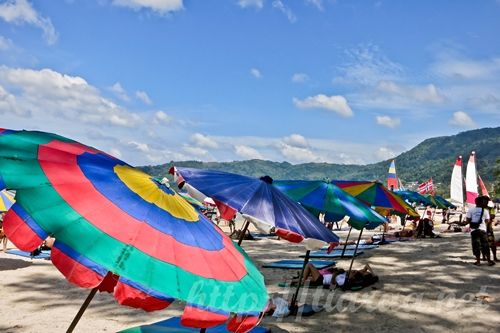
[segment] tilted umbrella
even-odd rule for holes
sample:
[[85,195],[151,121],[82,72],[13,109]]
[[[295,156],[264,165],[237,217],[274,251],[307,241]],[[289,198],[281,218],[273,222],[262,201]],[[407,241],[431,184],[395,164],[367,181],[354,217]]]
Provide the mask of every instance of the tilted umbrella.
[[[293,199],[309,209],[334,214],[338,216],[349,216],[348,222],[351,226],[342,253],[342,257],[347,247],[347,240],[353,228],[360,230],[354,253],[356,253],[364,229],[373,229],[382,224],[387,222],[385,218],[357,199],[333,184],[329,181],[298,180],[273,181],[273,185],[277,187]],[[349,276],[355,256],[353,255],[347,277]]]
[[14,198],[4,189],[5,190],[0,191],[0,212],[5,212],[9,210],[10,208],[15,202]]
[[406,190],[404,191],[395,191],[396,194],[405,200],[411,203],[423,205],[428,206],[435,206],[435,203],[432,202],[432,200],[425,196],[417,192],[413,191]]
[[[238,243],[242,240],[250,221],[259,226],[265,225],[275,227],[277,235],[292,242],[299,243],[304,242],[307,248],[306,257],[304,261],[303,269],[299,277],[301,279],[305,267],[308,261],[310,250],[322,247],[326,243],[337,244],[339,240],[338,236],[328,229],[305,209],[291,199],[272,184],[273,180],[268,176],[257,178],[249,177],[220,171],[189,168],[173,168],[169,171],[176,175],[181,187],[183,182],[186,182],[200,192],[232,207],[241,213],[247,219]],[[295,306],[300,285],[299,283],[297,289],[292,299],[291,306]]]
[[387,222],[385,218],[360,201],[329,181],[299,180],[279,180],[272,183],[275,186],[294,200],[300,203],[305,207],[317,211],[330,213],[340,217],[349,216],[348,223],[354,228],[360,230],[364,228],[371,229]]
[[448,208],[454,209],[458,208],[457,207],[447,200],[441,196],[437,195],[435,195],[435,199],[440,202]]
[[[143,172],[103,152],[57,135],[42,132],[1,130],[0,135],[0,186],[16,190],[16,202],[6,215],[4,225],[7,236],[20,250],[33,251],[49,235],[56,238],[51,257],[52,262],[71,283],[93,290],[84,305],[88,303],[98,289],[112,292],[119,303],[149,311],[166,308],[176,299],[186,302],[181,320],[184,325],[204,329],[226,322],[230,331],[245,332],[258,323],[258,315],[266,306],[268,299],[263,277],[244,252],[222,232],[173,191]],[[210,297],[215,289],[223,297]],[[67,331],[74,329],[75,321]]]
[[241,213],[247,220],[256,224],[261,227],[265,225],[276,228],[276,232],[280,237],[296,243],[305,242],[311,248],[322,247],[325,243],[336,243],[340,239],[306,210],[274,186],[270,177],[254,178],[221,171],[190,168],[176,168],[171,170],[178,173],[184,181],[205,195],[229,205]]
[[353,196],[367,204],[367,205],[402,214],[407,214],[414,217],[420,216],[413,209],[413,208],[406,203],[399,197],[391,191],[387,189],[384,185],[378,182],[366,181],[351,181],[335,180],[333,183]]
[[448,208],[447,205],[442,202],[435,197],[436,196],[431,195],[427,195],[426,197],[431,204],[432,207],[440,209],[446,209]]

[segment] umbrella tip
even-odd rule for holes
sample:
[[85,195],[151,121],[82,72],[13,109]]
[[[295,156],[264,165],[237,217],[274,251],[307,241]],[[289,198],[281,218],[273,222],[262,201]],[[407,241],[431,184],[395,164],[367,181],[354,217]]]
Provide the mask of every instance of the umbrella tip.
[[271,184],[273,183],[273,179],[270,176],[266,175],[267,176],[260,177],[260,180],[264,181],[266,183]]

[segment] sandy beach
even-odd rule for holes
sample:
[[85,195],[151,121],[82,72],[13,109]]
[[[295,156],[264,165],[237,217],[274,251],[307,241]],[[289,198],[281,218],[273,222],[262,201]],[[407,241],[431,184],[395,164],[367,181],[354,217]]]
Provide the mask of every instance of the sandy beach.
[[[354,268],[360,268],[368,262],[381,279],[375,285],[356,292],[345,292],[337,290],[303,289],[298,301],[324,305],[325,310],[310,317],[264,318],[262,325],[270,328],[274,332],[497,332],[500,325],[500,264],[490,267],[485,264],[479,267],[472,265],[473,260],[468,233],[444,233],[440,239],[425,239],[395,243],[366,251],[355,260]],[[32,260],[0,252],[0,270],[2,287],[0,291],[0,332],[64,332],[89,291],[73,286],[54,268],[49,260]],[[151,313],[118,305],[110,295],[104,293],[97,295],[78,325],[76,332],[113,332],[130,327],[153,322],[181,314],[183,304],[174,304],[168,309]],[[302,246],[274,239],[263,239],[254,241],[244,241],[243,246],[258,267],[267,262],[279,259],[295,259],[306,252]],[[262,268],[270,295],[277,293],[287,298],[290,290],[277,284],[291,278],[297,271]],[[337,266],[347,269],[350,261],[346,259],[337,260]],[[338,234],[343,238],[347,233],[345,226]],[[368,239],[373,232],[366,231],[362,237]]]

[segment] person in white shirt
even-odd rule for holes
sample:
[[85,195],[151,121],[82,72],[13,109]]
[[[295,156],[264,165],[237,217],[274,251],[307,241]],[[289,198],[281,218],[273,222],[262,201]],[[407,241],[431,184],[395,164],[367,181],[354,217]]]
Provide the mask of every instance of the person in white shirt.
[[489,246],[487,238],[487,223],[489,223],[490,217],[488,207],[489,198],[486,196],[480,196],[475,199],[476,207],[471,208],[467,211],[466,218],[466,223],[470,224],[471,232],[471,239],[473,255],[476,257],[476,261],[473,265],[481,265],[481,252],[487,260],[489,266],[493,265],[496,263],[490,259],[490,255]]

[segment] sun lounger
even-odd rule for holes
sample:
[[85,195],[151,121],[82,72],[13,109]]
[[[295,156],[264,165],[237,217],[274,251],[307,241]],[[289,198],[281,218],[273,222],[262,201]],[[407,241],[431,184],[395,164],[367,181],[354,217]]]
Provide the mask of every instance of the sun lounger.
[[[310,253],[310,258],[341,258],[342,256],[342,250],[335,250],[328,254],[326,250],[321,250]],[[359,250],[355,253],[354,254],[354,250],[346,250],[344,253],[343,257],[349,257],[358,256],[364,252],[360,250]],[[303,257],[305,256],[300,256]]]
[[[358,246],[358,251],[361,250],[369,250],[374,249],[379,247],[378,245],[374,244],[361,244],[359,245]],[[353,250],[357,247],[356,246],[355,244],[349,244],[348,246],[347,244],[346,250]],[[344,247],[344,245],[340,245],[336,247],[334,251],[342,251]],[[320,250],[327,250],[328,248],[329,247],[324,247]]]
[[12,250],[7,250],[7,253],[10,254],[16,255],[33,259],[50,259],[50,250],[48,251],[45,250],[43,251],[39,254],[35,256],[31,256],[31,253],[29,252],[23,251],[16,249],[10,249]]
[[[180,324],[180,317],[174,317],[166,320],[161,321],[151,324],[138,326],[120,331],[117,333],[195,333],[199,333],[200,329],[191,328],[185,327]],[[213,328],[206,329],[206,333],[230,333],[226,328],[226,324],[222,324]],[[250,333],[267,333],[272,331],[268,329],[263,327],[257,327],[248,332]]]
[[[281,261],[277,261],[265,264],[261,267],[265,268],[269,268],[292,269],[302,269],[304,262],[303,260],[279,260]],[[335,261],[314,260],[310,260],[309,263],[313,264],[316,268],[321,269],[327,268],[335,265]]]

